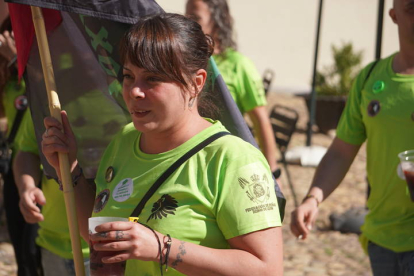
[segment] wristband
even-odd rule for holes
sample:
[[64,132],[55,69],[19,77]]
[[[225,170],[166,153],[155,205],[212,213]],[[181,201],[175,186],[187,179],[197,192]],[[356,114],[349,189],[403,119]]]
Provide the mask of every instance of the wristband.
[[[74,176],[72,176],[72,183],[73,187],[77,187],[76,186],[79,180],[83,173],[83,171],[81,167],[79,167],[79,174],[78,174]],[[59,190],[63,191],[63,185],[60,179],[58,179],[59,189]]]
[[[155,231],[149,226],[141,223],[136,220],[137,221],[133,221],[137,223],[138,223],[152,231],[156,238],[158,245],[159,264],[160,271],[160,275],[163,276],[163,266],[164,262],[163,261],[162,250],[161,243],[160,239]],[[132,217],[133,220],[136,217]]]
[[172,239],[170,235],[168,233],[167,236],[168,239],[166,243],[166,250],[165,259],[164,263],[166,267],[165,270],[167,273],[168,269],[168,263],[169,255],[172,243]]
[[320,202],[316,197],[315,195],[310,194],[306,196],[302,201],[302,203],[306,201],[307,199],[311,198],[315,199],[316,203],[317,203],[317,207],[319,206]]
[[277,169],[272,173],[275,179],[278,179],[280,177],[281,173],[281,169],[279,168]]

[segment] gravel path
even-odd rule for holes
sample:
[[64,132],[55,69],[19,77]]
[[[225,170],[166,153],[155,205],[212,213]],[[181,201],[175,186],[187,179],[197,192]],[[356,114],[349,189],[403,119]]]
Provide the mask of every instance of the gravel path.
[[[336,231],[331,231],[329,216],[332,212],[342,213],[352,207],[359,207],[365,204],[366,183],[365,178],[365,147],[362,147],[345,179],[338,189],[321,205],[315,229],[308,239],[304,241],[297,241],[289,231],[290,213],[293,209],[292,193],[288,188],[284,172],[282,177],[285,187],[284,192],[288,201],[283,229],[284,239],[284,267],[286,276],[315,276],[327,275],[332,276],[347,275],[360,276],[371,275],[368,258],[363,252],[359,244],[357,234],[342,234]],[[269,107],[276,103],[294,108],[299,112],[300,118],[298,124],[298,130],[293,136],[289,148],[305,145],[306,137],[306,125],[308,118],[306,107],[302,98],[286,94],[274,93],[269,96]],[[12,246],[8,243],[4,222],[0,227],[0,275],[16,275],[16,266],[14,260]],[[296,165],[289,165],[289,169],[298,199],[302,199],[308,190],[315,168]],[[328,147],[332,140],[332,136],[315,133],[312,139],[312,144]]]

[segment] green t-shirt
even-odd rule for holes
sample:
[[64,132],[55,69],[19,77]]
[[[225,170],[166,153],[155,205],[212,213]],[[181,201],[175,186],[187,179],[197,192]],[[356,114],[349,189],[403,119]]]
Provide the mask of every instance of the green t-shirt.
[[[14,121],[17,111],[15,104],[16,99],[21,96],[25,93],[25,84],[23,80],[19,83],[17,77],[18,76],[12,76],[6,84],[4,88],[3,101],[7,123],[8,128],[7,131],[7,136],[10,134]],[[15,154],[19,149],[17,143],[13,143],[12,148],[12,152],[13,158]],[[20,126],[16,133],[15,138],[15,142],[20,135],[21,135]],[[26,110],[23,117],[27,117]]]
[[[169,234],[174,238],[212,248],[229,249],[228,239],[248,233],[281,225],[276,196],[274,192],[272,176],[266,160],[258,149],[234,136],[226,136],[218,139],[190,158],[169,177],[148,201],[140,216],[139,221],[164,234]],[[93,216],[108,216],[129,217],[143,196],[160,175],[180,157],[202,141],[215,133],[227,130],[217,120],[213,125],[198,134],[180,146],[170,151],[158,154],[146,154],[139,150],[140,133],[130,123],[119,133],[108,147],[103,157],[96,177],[97,191]],[[135,260],[128,260],[126,275],[150,275],[159,275],[159,264],[155,262],[146,262]],[[114,168],[114,178],[108,183],[105,179],[106,170],[110,167]],[[182,275],[171,267],[165,275]]]
[[[45,221],[39,222],[38,238],[36,238],[36,242],[38,245],[63,258],[69,259],[73,259],[73,256],[70,237],[63,192],[59,190],[59,187],[55,180],[52,179],[48,180],[43,174],[42,179],[42,190],[46,199],[46,203],[42,208],[42,213]],[[20,129],[22,133],[16,141],[19,146],[21,151],[38,154],[38,146],[36,140],[32,119],[30,115],[30,110],[27,110],[27,114],[22,121]],[[89,256],[89,247],[87,243],[81,239],[83,255],[87,259]]]
[[262,79],[252,61],[238,52],[230,48],[228,48],[223,55],[213,55],[214,59],[221,74],[231,94],[241,113],[243,114],[259,106],[265,106],[267,103],[264,91]]
[[372,63],[363,69],[354,83],[345,109],[337,130],[337,136],[342,140],[350,144],[359,145],[367,140],[367,173],[371,191],[367,204],[369,211],[362,229],[364,237],[379,245],[397,252],[414,250],[414,205],[406,191],[407,183],[398,176],[399,159],[397,154],[405,150],[414,149],[414,75],[406,75],[396,74],[392,68],[392,62],[394,55],[378,62],[364,85],[365,80]]

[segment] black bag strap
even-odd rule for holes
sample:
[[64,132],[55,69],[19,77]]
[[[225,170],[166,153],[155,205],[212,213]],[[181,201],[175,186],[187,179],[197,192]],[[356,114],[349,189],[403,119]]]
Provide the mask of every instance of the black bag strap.
[[377,64],[381,59],[377,59],[373,64],[367,74],[364,80],[364,82],[362,87],[363,89],[365,85],[371,74],[373,70]]
[[[11,145],[14,141],[16,135],[22,120],[24,114],[27,109],[27,101],[25,98],[19,107],[16,107],[17,111],[16,115],[13,122],[12,128],[8,137],[7,140],[8,145]],[[25,94],[21,95],[25,97]]]
[[130,216],[131,217],[139,217],[144,207],[147,202],[167,178],[178,168],[186,161],[195,154],[211,143],[219,138],[231,134],[228,132],[223,132],[219,132],[209,137],[200,143],[190,150],[176,161],[157,179],[144,196],[139,203]]

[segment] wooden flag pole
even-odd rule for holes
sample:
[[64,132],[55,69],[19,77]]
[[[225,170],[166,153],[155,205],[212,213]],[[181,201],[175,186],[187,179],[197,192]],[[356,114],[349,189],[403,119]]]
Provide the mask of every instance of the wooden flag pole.
[[[85,276],[84,266],[84,262],[81,248],[81,244],[79,230],[77,219],[75,198],[70,169],[68,154],[63,153],[59,153],[59,160],[63,189],[65,203],[68,222],[75,267],[76,276]],[[56,88],[53,69],[44,21],[41,9],[38,7],[31,6],[32,15],[41,59],[42,66],[47,92],[51,116],[55,118],[61,122],[61,108]]]

